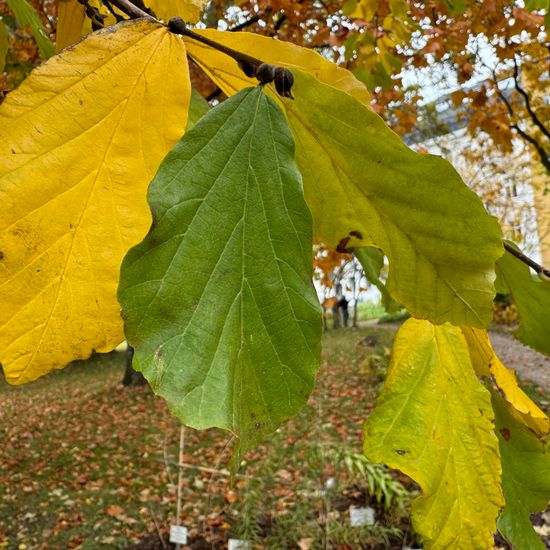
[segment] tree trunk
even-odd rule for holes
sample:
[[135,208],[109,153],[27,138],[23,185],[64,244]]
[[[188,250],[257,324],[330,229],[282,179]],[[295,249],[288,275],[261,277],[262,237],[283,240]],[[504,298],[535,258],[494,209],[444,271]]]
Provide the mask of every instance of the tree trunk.
[[122,385],[126,387],[134,387],[146,385],[147,381],[141,372],[134,370],[132,366],[132,362],[134,353],[134,348],[128,345],[128,348],[126,352],[126,366],[124,376],[122,381]]

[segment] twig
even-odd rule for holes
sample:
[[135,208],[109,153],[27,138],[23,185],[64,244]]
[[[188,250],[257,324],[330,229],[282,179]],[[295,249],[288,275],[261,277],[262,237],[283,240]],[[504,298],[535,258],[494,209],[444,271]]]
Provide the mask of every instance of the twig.
[[170,485],[175,488],[175,484],[171,474],[170,466],[167,452],[166,443],[166,436],[164,437],[163,446],[163,455],[165,467]]
[[[294,82],[294,77],[290,70],[265,63],[261,60],[228,47],[207,38],[189,29],[181,17],[174,17],[169,20],[167,26],[170,32],[187,37],[221,52],[236,60],[242,71],[250,78],[254,77],[263,85],[273,82],[277,92],[280,96],[293,99],[291,89]],[[131,18],[135,19],[144,18],[162,25],[160,21],[144,11],[129,0],[109,0],[111,4],[115,6]],[[87,0],[77,0],[82,2]]]
[[524,99],[525,107],[532,121],[542,132],[550,140],[550,132],[541,121],[533,110],[530,103],[530,99],[528,94],[522,87],[519,82],[519,67],[515,54],[513,58],[514,64],[514,70],[513,77],[515,89],[521,94]]
[[197,33],[196,33],[188,28],[181,18],[173,18],[168,22],[168,27],[171,32],[185,36],[222,52],[236,60],[239,63],[249,65],[256,68],[260,66],[263,62],[258,59],[218,43]]
[[163,537],[159,526],[157,520],[156,516],[153,510],[150,502],[148,502],[149,511],[154,522],[157,532],[159,539],[160,540],[162,545],[165,550],[168,550],[168,548]]
[[259,21],[264,14],[265,13],[261,13],[253,16],[249,19],[241,23],[235,25],[227,30],[230,32],[237,32],[249,27],[250,26]]
[[121,22],[121,21],[125,20],[125,18],[115,11],[108,0],[103,0],[103,4],[115,19],[117,23]]
[[[177,498],[176,526],[181,526],[181,508],[182,490],[183,472],[183,468],[179,467],[178,470]],[[185,434],[185,426],[182,424],[180,428],[179,455],[178,464],[182,464],[184,456]],[[180,550],[181,546],[178,542],[176,545],[176,550]]]
[[505,241],[503,241],[504,248],[510,253],[527,265],[533,269],[537,274],[541,274],[549,278],[550,278],[550,270],[545,268]]
[[161,23],[160,21],[143,10],[130,1],[128,0],[110,0],[110,3],[114,5],[131,18],[133,19],[140,18],[145,18],[154,21],[154,22]]
[[[229,471],[224,469],[222,470],[197,465],[183,462],[178,464],[178,462],[171,460],[163,461],[165,460],[155,459],[158,462],[163,462],[172,466],[181,468],[182,469],[194,469],[206,473],[214,475],[219,475],[228,477],[232,474]],[[237,477],[242,478],[247,478],[249,477],[242,474],[233,474]]]
[[[510,128],[516,131],[522,138],[533,146],[538,153],[541,163],[549,173],[550,171],[550,158],[543,146],[539,143],[537,139],[533,137],[525,131],[521,129],[517,123],[510,124]],[[504,104],[512,120],[515,120],[515,112],[510,102],[499,88],[495,70],[493,70],[493,78],[496,84],[496,91],[500,99]]]
[[[261,60],[234,50],[200,35],[187,28],[183,20],[179,17],[174,17],[169,21],[167,26],[171,32],[182,35],[204,44],[224,53],[239,62],[249,64],[256,68],[263,63]],[[162,24],[159,20],[153,17],[138,7],[129,0],[110,0],[110,3],[117,7],[131,18],[146,18],[155,22]]]

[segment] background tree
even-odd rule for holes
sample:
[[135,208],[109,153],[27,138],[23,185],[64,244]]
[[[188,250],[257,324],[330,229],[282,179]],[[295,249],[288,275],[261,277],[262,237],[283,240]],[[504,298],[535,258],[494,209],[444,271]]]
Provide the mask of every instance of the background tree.
[[481,131],[489,135],[495,145],[503,151],[511,152],[513,138],[518,137],[530,147],[532,153],[548,172],[550,168],[550,108],[544,99],[550,76],[550,44],[546,30],[549,20],[546,1],[519,2],[496,0],[481,2],[466,0],[459,2],[433,1],[422,3],[399,0],[349,0],[343,3],[326,1],[298,2],[240,1],[237,8],[224,2],[212,2],[205,18],[207,25],[247,30],[314,48],[350,70],[367,85],[373,96],[373,106],[401,136],[407,134],[419,123],[426,122],[423,104],[433,96],[434,86],[441,93],[451,93],[455,106],[468,121],[468,130],[473,137]]

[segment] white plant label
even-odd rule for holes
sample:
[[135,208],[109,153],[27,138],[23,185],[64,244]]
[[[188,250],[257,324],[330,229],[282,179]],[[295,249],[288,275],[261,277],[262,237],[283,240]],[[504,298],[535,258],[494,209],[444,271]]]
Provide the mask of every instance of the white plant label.
[[228,542],[228,550],[252,550],[251,541],[247,540],[239,539],[229,539]]
[[374,525],[375,521],[375,509],[368,507],[366,508],[356,508],[350,509],[350,521],[351,525],[355,527],[369,525]]
[[187,527],[174,525],[170,525],[170,542],[177,544],[187,544],[188,536],[188,531]]

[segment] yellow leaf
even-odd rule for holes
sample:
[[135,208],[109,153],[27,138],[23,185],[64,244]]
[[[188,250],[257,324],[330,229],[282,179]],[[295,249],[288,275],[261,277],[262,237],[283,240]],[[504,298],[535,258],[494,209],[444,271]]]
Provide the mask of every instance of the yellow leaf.
[[206,4],[208,0],[149,0],[144,3],[151,8],[160,19],[167,21],[172,17],[179,16],[187,23],[195,23],[199,21],[202,10]]
[[92,351],[109,351],[125,338],[116,295],[120,264],[127,250],[142,240],[151,223],[145,192],[163,157],[184,132],[190,93],[184,43],[163,26],[143,20],[122,24],[94,33],[70,49],[63,51],[35,70],[21,86],[7,97],[0,109],[0,202],[3,206],[0,231],[0,358],[8,381],[14,385],[29,381],[74,359],[88,357]]
[[58,52],[66,47],[75,43],[81,38],[81,32],[85,17],[85,10],[83,5],[76,0],[60,0],[58,8],[58,21],[56,31],[56,51]]
[[504,503],[500,480],[501,468],[497,438],[494,433],[493,414],[489,393],[476,378],[470,359],[467,345],[459,328],[448,324],[435,326],[427,321],[411,319],[403,324],[396,337],[386,382],[376,408],[366,422],[364,450],[367,457],[374,462],[382,462],[399,469],[414,479],[422,489],[422,495],[412,502],[412,525],[424,540],[424,549],[468,550],[492,548],[497,516]]
[[514,371],[507,369],[494,352],[488,336],[487,331],[463,327],[462,331],[468,344],[473,365],[479,376],[491,378],[497,389],[510,407],[510,413],[519,421],[534,431],[537,435],[542,436],[550,433],[550,420],[545,414],[523,391],[518,384]]
[[[231,33],[205,29],[196,32],[208,38],[240,52],[252,55],[265,62],[289,68],[297,68],[316,77],[320,81],[347,93],[365,105],[370,107],[370,95],[365,85],[355,78],[352,73],[335,65],[314,51],[289,43],[250,33]],[[189,54],[213,79],[227,95],[232,95],[246,86],[257,85],[258,80],[247,78],[233,59],[224,54],[191,39],[185,38]]]

